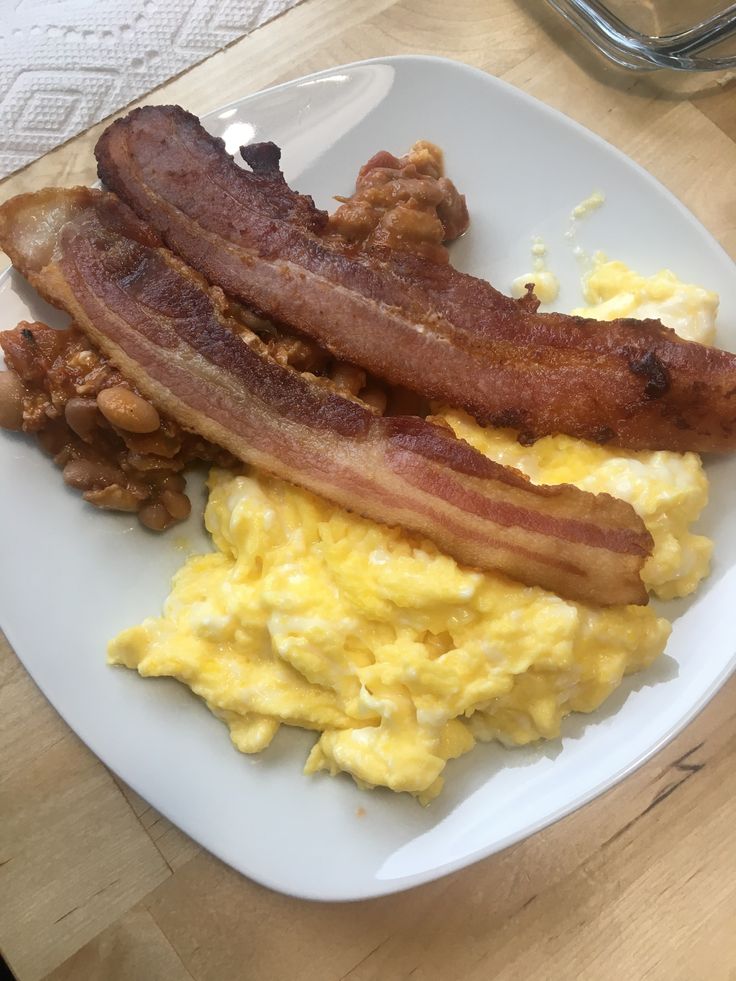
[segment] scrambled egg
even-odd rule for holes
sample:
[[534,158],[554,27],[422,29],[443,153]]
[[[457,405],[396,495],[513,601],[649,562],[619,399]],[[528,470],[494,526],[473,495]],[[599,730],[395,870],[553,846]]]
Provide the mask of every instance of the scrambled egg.
[[546,304],[554,302],[559,293],[559,282],[556,276],[547,268],[545,259],[547,248],[543,240],[537,236],[533,236],[532,243],[533,271],[522,275],[513,280],[511,287],[511,295],[517,298],[523,297],[527,291],[527,284],[533,283],[535,294],[539,301]]
[[643,568],[642,577],[649,590],[662,599],[688,596],[708,572],[712,546],[711,540],[688,530],[707,504],[708,484],[699,455],[692,453],[682,454],[664,451],[629,451],[615,447],[606,447],[562,435],[546,437],[529,446],[519,445],[513,431],[480,427],[467,415],[457,410],[445,410],[441,414],[458,436],[495,461],[522,471],[535,483],[552,485],[569,482],[591,493],[607,493],[630,503],[643,520],[654,540],[654,550]]
[[[236,748],[249,754],[266,748],[282,723],[318,732],[305,771],[348,772],[362,786],[384,786],[429,800],[441,790],[446,762],[470,750],[477,740],[497,739],[510,746],[559,737],[561,721],[571,711],[592,712],[616,689],[625,674],[646,668],[664,649],[671,626],[647,607],[595,608],[567,601],[539,588],[526,587],[499,574],[465,569],[426,541],[355,515],[302,489],[258,473],[238,476],[214,469],[205,520],[218,551],[190,559],[176,576],[162,615],[123,632],[109,644],[109,661],[137,669],[142,676],[173,676],[191,687],[228,726]],[[643,571],[648,588],[662,598],[688,595],[708,571],[711,542],[689,531],[707,500],[707,482],[697,455],[660,452],[626,452],[557,435],[523,448],[510,430],[483,429],[462,412],[447,409],[440,413],[458,435],[492,458],[523,470],[534,482],[570,482],[593,492],[606,491],[631,502],[651,532],[656,546]]]
[[588,306],[575,309],[574,314],[607,321],[623,317],[633,317],[638,319],[657,318],[684,338],[706,344],[713,344],[715,337],[715,324],[719,301],[718,295],[699,286],[683,283],[670,270],[664,269],[649,277],[643,277],[619,261],[609,261],[599,252],[595,257],[593,269],[584,279],[584,296]]
[[589,196],[574,207],[570,213],[569,219],[572,224],[587,216],[601,207],[605,202],[605,195],[599,191],[594,191]]

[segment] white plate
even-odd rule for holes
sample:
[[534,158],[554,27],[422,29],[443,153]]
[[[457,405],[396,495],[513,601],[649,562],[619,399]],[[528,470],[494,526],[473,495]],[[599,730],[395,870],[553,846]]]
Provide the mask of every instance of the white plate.
[[[158,611],[173,573],[185,556],[174,547],[175,532],[161,539],[141,532],[135,520],[96,511],[63,486],[60,474],[27,438],[3,434],[0,440],[0,620],[23,663],[58,711],[100,758],[169,819],[230,865],[266,885],[299,896],[327,900],[358,899],[400,890],[460,868],[523,838],[583,804],[629,773],[682,728],[721,686],[735,665],[733,599],[736,594],[736,518],[731,489],[736,483],[736,458],[709,463],[713,499],[701,527],[717,541],[713,573],[691,604],[667,604],[668,615],[678,617],[666,655],[648,672],[631,678],[598,714],[567,720],[563,742],[518,751],[483,745],[448,767],[444,794],[426,810],[406,795],[359,791],[348,777],[304,777],[300,771],[313,737],[301,731],[283,730],[268,751],[253,760],[232,748],[225,728],[183,687],[172,681],[141,680],[132,672],[105,666],[105,644],[118,630]],[[480,71],[436,58],[400,57],[349,65],[256,94],[208,116],[206,125],[233,149],[252,139],[272,139],[282,147],[286,178],[327,208],[332,194],[349,192],[358,167],[380,147],[401,152],[420,137],[443,145],[449,173],[470,200],[471,232],[454,247],[453,262],[503,288],[530,266],[530,236],[540,233],[550,245],[550,263],[561,279],[560,310],[579,303],[579,270],[564,235],[570,208],[596,188],[607,193],[607,205],[580,224],[579,243],[589,250],[600,248],[647,274],[666,264],[682,277],[721,292],[721,347],[736,346],[736,281],[733,264],[709,234],[665,189],[623,155],[563,116]],[[2,281],[2,327],[49,314],[48,309],[15,274]],[[193,548],[207,548],[199,515],[184,530]]]

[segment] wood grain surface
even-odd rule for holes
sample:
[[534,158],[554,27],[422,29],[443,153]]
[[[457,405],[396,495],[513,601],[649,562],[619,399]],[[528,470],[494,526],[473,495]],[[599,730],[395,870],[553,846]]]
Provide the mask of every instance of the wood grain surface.
[[[107,771],[48,706],[6,643],[0,637],[0,950],[20,981],[292,981],[443,981],[447,979],[645,979],[734,981],[736,974],[736,678],[732,680],[680,737],[620,786],[557,825],[467,870],[404,894],[350,905],[308,903],[277,895],[239,876],[195,845]],[[144,102],[179,102],[198,114],[268,85],[355,59],[398,53],[435,53],[479,66],[561,109],[628,153],[672,189],[736,257],[736,75],[629,74],[601,60],[542,0],[306,0],[301,5],[151,94]],[[0,199],[45,185],[87,183],[94,179],[93,147],[102,123],[0,184]]]

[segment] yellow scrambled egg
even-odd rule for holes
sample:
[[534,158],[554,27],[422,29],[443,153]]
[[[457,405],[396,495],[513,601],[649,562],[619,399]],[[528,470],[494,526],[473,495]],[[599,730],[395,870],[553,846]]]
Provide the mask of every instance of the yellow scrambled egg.
[[[598,609],[567,601],[539,588],[528,588],[497,574],[463,568],[429,542],[356,516],[299,488],[255,472],[241,477],[214,469],[205,520],[218,551],[190,559],[176,576],[162,616],[122,632],[110,645],[109,659],[148,676],[173,676],[191,687],[229,727],[235,747],[250,754],[266,748],[282,723],[318,732],[305,771],[348,772],[361,786],[384,786],[429,800],[441,790],[446,761],[471,749],[476,740],[498,739],[511,746],[559,736],[561,720],[572,711],[592,712],[620,683],[624,675],[647,667],[664,649],[671,626],[647,607]],[[688,595],[708,570],[711,542],[689,531],[707,499],[707,482],[697,455],[660,452],[627,452],[558,436],[520,447],[512,431],[483,429],[462,413],[450,409],[441,413],[457,434],[494,459],[521,469],[538,483],[570,482],[593,492],[605,491],[630,501],[652,533],[656,547],[643,572],[648,587],[662,598]]]
[[610,261],[599,252],[595,257],[593,268],[584,280],[584,294],[587,306],[573,310],[574,314],[608,321],[624,317],[659,319],[686,339],[712,345],[715,338],[715,324],[719,301],[717,294],[702,287],[681,282],[672,271],[664,269],[649,277],[642,276],[619,261]]
[[533,236],[532,243],[533,271],[517,277],[511,284],[511,295],[517,298],[523,297],[526,293],[528,284],[533,283],[534,293],[541,303],[548,304],[554,302],[559,293],[559,282],[556,276],[547,268],[546,261],[547,248],[543,240],[538,236]]

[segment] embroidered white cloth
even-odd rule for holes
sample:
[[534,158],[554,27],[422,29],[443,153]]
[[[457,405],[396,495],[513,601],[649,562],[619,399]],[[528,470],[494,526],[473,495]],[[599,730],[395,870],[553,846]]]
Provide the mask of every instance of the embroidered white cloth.
[[280,13],[295,5],[299,0],[0,0],[0,178],[38,157]]

